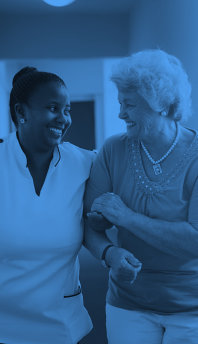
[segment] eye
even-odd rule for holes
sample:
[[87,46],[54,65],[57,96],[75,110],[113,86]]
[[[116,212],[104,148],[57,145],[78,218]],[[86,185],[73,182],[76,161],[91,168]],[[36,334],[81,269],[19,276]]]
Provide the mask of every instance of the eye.
[[47,108],[52,112],[53,112],[53,113],[57,111],[57,107],[55,105],[51,105]]
[[133,108],[137,106],[134,104],[127,104],[125,105],[129,108]]
[[66,116],[70,116],[71,109],[70,108],[66,108],[64,111],[64,113]]

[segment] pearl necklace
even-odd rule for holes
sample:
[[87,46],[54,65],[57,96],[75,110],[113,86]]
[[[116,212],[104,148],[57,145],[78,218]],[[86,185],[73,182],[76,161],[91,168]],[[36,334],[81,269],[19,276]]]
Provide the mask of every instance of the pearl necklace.
[[162,169],[160,163],[166,159],[173,150],[175,147],[178,141],[179,137],[179,132],[177,122],[176,124],[176,135],[175,139],[173,143],[169,149],[160,159],[156,160],[153,159],[151,155],[148,151],[144,145],[142,141],[140,141],[140,143],[147,157],[151,162],[153,164],[153,168],[155,175],[163,174],[162,173]]

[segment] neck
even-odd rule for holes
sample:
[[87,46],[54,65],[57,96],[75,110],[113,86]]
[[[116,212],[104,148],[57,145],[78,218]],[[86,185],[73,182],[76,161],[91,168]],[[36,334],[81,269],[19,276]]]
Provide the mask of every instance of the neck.
[[22,150],[26,156],[28,163],[28,165],[33,165],[39,167],[46,165],[49,165],[53,155],[54,148],[42,149],[31,143],[32,144],[29,143],[21,137],[21,136],[17,131],[17,137]]
[[175,140],[178,135],[179,125],[175,126],[175,122],[171,121],[170,126],[165,126],[154,135],[151,137],[147,137],[143,140],[142,141],[144,145],[147,149],[151,155],[154,160],[157,160],[167,153],[167,152],[171,147]]
[[152,132],[152,135],[148,135],[146,136],[141,140],[147,148],[151,151],[158,151],[158,150],[162,152],[162,150],[166,150],[174,141],[176,136],[177,130],[177,126],[176,128],[175,122],[172,121],[169,123],[164,124],[158,131]]

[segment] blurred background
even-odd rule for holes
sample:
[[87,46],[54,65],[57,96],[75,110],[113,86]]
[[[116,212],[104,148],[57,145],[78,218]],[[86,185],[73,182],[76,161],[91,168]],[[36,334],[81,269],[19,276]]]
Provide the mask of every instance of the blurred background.
[[[28,65],[36,67],[41,70],[56,73],[64,79],[70,92],[72,109],[71,114],[73,121],[72,127],[68,134],[68,140],[81,147],[88,149],[99,149],[106,138],[114,134],[125,130],[125,126],[118,118],[119,106],[115,87],[109,80],[109,75],[114,64],[122,57],[143,49],[154,48],[160,48],[178,57],[182,62],[188,74],[192,85],[193,115],[185,126],[198,129],[198,19],[198,0],[78,0],[66,7],[52,7],[40,0],[0,0],[0,137],[4,137],[14,129],[10,119],[8,104],[9,95],[13,75],[21,68]],[[81,269],[81,279],[85,302],[94,324],[94,330],[81,342],[88,344],[106,344],[105,325],[105,297],[108,279],[108,272],[83,248],[80,253]]]

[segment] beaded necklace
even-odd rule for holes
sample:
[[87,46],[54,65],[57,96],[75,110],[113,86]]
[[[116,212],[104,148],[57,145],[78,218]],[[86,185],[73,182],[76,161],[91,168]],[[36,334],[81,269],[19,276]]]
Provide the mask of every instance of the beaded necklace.
[[173,150],[175,147],[178,141],[179,137],[179,132],[177,122],[176,124],[176,136],[174,140],[174,141],[169,149],[160,159],[156,160],[154,160],[149,152],[144,145],[142,141],[140,141],[140,143],[147,157],[153,165],[153,169],[156,176],[157,175],[162,174],[162,169],[160,163],[166,159]]

